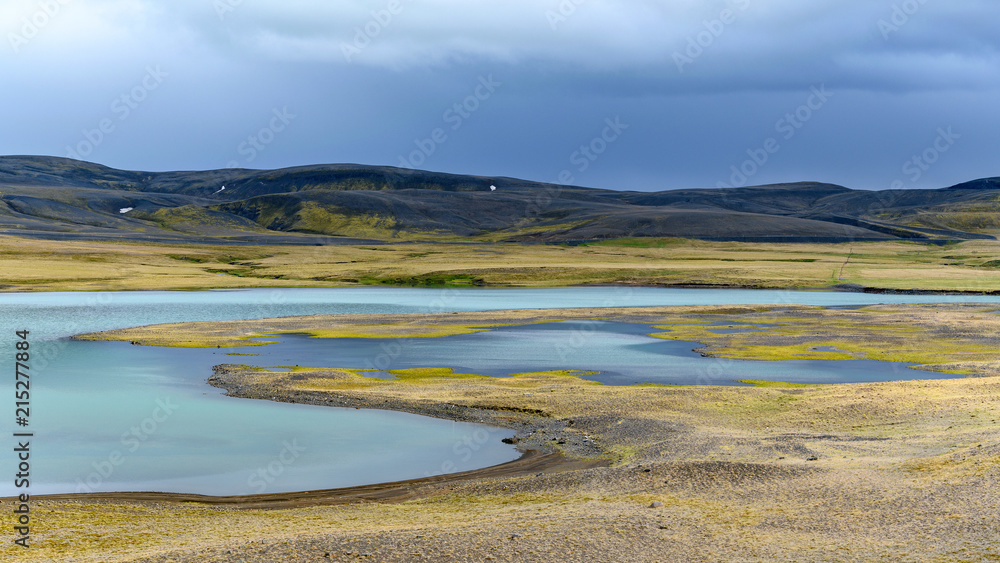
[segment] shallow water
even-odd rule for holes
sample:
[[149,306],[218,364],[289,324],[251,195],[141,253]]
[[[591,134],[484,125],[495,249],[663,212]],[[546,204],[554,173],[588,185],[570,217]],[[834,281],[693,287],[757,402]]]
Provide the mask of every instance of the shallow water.
[[[327,408],[228,398],[204,382],[217,363],[257,363],[277,366],[310,363],[340,367],[453,367],[460,371],[500,375],[539,369],[599,370],[593,378],[614,384],[648,381],[664,383],[732,383],[734,379],[774,379],[809,382],[857,381],[941,376],[873,362],[743,362],[702,358],[690,350],[693,345],[649,338],[645,326],[607,323],[598,330],[568,323],[502,328],[483,333],[431,339],[321,341],[286,335],[280,344],[238,352],[263,352],[263,356],[226,356],[227,349],[196,350],[141,347],[112,342],[77,342],[66,339],[71,334],[164,322],[242,319],[321,313],[400,313],[539,308],[713,304],[801,304],[845,306],[879,303],[1000,302],[997,296],[918,296],[812,292],[589,287],[549,289],[462,290],[365,288],[212,291],[0,294],[0,365],[13,366],[14,330],[28,329],[31,346],[31,425],[16,429],[13,417],[13,377],[5,378],[0,388],[8,399],[8,416],[0,420],[0,431],[31,430],[31,493],[148,490],[220,494],[238,494],[328,488],[401,479],[488,466],[516,458],[515,449],[499,442],[509,431],[393,412]],[[0,471],[11,477],[17,472],[13,454],[0,456]],[[14,493],[10,477],[0,483],[0,496]]]
[[664,331],[642,324],[583,320],[494,328],[484,332],[432,338],[372,339],[361,338],[321,339],[299,334],[274,336],[266,338],[277,343],[251,349],[259,356],[241,357],[239,362],[257,366],[294,366],[376,369],[375,377],[392,377],[383,370],[428,367],[451,367],[457,372],[501,376],[533,371],[556,370],[577,370],[586,372],[579,377],[613,385],[644,383],[682,385],[699,384],[738,385],[740,380],[760,380],[802,383],[844,383],[956,377],[952,375],[908,369],[911,364],[865,360],[824,361],[818,360],[794,360],[777,362],[707,358],[694,351],[698,343],[660,339],[648,334]]

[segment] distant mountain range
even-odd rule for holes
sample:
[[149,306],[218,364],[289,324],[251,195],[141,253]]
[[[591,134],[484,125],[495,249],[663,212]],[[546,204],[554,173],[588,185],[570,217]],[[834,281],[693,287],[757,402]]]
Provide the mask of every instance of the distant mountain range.
[[987,178],[937,190],[861,191],[831,184],[808,182],[728,189],[677,189],[651,193],[564,186],[509,178],[446,174],[389,167],[346,164],[308,166],[266,171],[238,169],[164,173],[121,171],[95,164],[54,157],[0,156],[0,233],[51,239],[128,240],[173,243],[337,244],[350,242],[423,240],[452,241],[574,242],[627,237],[678,237],[715,240],[794,242],[827,242],[904,239],[926,241],[993,239],[1000,233],[1000,178]]

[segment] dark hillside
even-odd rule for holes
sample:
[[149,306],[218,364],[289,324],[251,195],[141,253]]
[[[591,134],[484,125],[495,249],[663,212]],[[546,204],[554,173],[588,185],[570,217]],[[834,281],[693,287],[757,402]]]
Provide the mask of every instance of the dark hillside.
[[1000,230],[1000,178],[988,178],[938,190],[859,191],[831,184],[806,182],[728,189],[681,189],[650,193],[554,185],[511,178],[447,174],[390,167],[343,164],[305,166],[278,170],[224,170],[173,172],[121,171],[95,164],[51,157],[0,156],[0,232],[36,237],[201,242],[331,244],[355,239],[456,241],[465,239],[536,242],[567,242],[628,237],[677,237],[719,240],[832,241],[905,239],[936,241],[994,237]]

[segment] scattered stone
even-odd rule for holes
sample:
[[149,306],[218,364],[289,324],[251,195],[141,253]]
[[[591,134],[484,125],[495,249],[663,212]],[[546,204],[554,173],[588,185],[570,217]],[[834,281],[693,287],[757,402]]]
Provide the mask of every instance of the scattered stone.
[[544,473],[542,472],[540,472],[535,475],[536,477],[540,477],[544,475]]
[[522,537],[521,534],[513,533],[515,534],[511,534],[510,539],[516,539]]
[[818,460],[818,457],[814,455],[809,457],[805,460],[810,461],[814,461]]
[[653,501],[649,506],[649,508],[660,508],[664,506],[662,502],[658,501]]
[[651,469],[647,468],[642,470],[644,471],[643,472],[647,473],[651,472]]

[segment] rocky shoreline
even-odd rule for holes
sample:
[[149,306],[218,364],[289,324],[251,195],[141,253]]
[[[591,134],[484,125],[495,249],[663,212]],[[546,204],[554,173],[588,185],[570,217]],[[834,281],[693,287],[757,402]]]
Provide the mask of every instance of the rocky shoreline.
[[386,395],[353,394],[348,391],[340,391],[336,394],[313,391],[294,390],[280,384],[278,380],[266,382],[251,382],[247,375],[256,371],[248,366],[229,364],[213,366],[213,375],[206,381],[211,385],[225,390],[227,396],[291,403],[347,408],[392,410],[462,422],[477,423],[513,429],[516,435],[506,443],[515,444],[519,452],[536,451],[547,454],[558,453],[572,460],[591,460],[605,453],[595,442],[573,427],[574,421],[549,417],[537,409],[472,406],[428,400],[412,400]]

